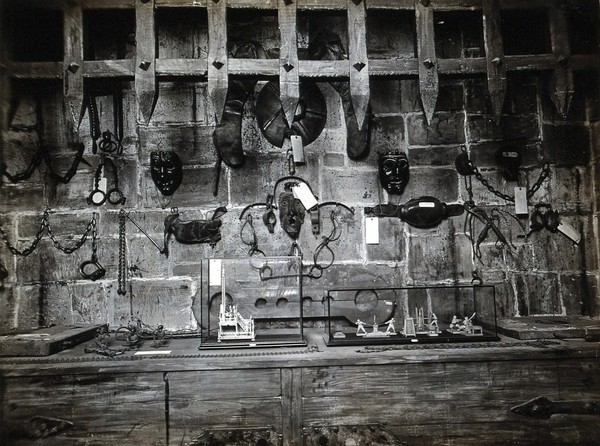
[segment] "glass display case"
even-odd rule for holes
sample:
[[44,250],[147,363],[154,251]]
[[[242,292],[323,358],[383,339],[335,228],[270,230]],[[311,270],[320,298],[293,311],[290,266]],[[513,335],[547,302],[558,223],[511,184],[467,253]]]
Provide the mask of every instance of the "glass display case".
[[495,288],[491,286],[431,286],[366,288],[344,288],[328,290],[326,297],[327,303],[326,344],[332,346],[343,345],[413,343],[442,343],[471,341],[489,341],[498,340],[496,324],[495,297]]
[[301,295],[302,297],[301,256],[282,257],[272,257],[254,256],[249,258],[221,259],[206,259],[201,262],[201,340],[200,349],[209,348],[270,347],[304,345],[303,333]]

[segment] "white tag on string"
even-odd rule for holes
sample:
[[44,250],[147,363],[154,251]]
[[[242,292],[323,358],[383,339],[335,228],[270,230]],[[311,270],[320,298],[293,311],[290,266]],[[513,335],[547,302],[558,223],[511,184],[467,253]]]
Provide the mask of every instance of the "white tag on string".
[[527,190],[525,187],[514,187],[515,207],[515,215],[528,215]]
[[318,202],[307,185],[305,183],[301,183],[296,186],[292,186],[292,191],[295,198],[299,199],[302,203],[306,210],[309,210],[316,206]]
[[291,135],[290,140],[291,138],[292,150],[293,160],[295,164],[305,164],[304,149],[301,136],[297,135]]
[[375,217],[366,217],[365,222],[365,240],[366,244],[379,244],[379,218]]
[[221,259],[209,259],[209,286],[221,286],[222,263]]
[[567,223],[562,223],[562,222],[558,225],[557,229],[562,233],[572,240],[573,242],[577,244],[580,242],[581,238],[581,234],[574,228],[571,225]]

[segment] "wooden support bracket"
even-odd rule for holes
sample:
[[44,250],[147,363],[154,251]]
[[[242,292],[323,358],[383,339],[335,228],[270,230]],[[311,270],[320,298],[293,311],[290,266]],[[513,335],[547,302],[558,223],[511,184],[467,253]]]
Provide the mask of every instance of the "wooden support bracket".
[[362,128],[369,104],[370,95],[369,80],[369,63],[366,44],[366,8],[364,0],[347,0],[347,19],[349,43],[349,69],[350,91],[352,103],[357,120],[358,128]]
[[487,72],[488,90],[491,100],[493,114],[498,122],[501,115],[505,97],[507,80],[506,75],[506,67],[500,23],[500,15],[499,0],[482,0],[484,40],[484,44],[486,56]]
[[213,115],[217,124],[221,122],[226,100],[228,88],[228,72],[227,35],[227,0],[207,0],[208,24],[208,31],[209,35],[208,42],[208,86],[209,114]]
[[420,92],[423,108],[426,118],[428,124],[430,124],[434,113],[439,91],[439,87],[438,64],[435,50],[434,27],[434,13],[433,9],[429,4],[425,5],[423,0],[415,0],[417,45],[417,49],[419,64],[419,78]]
[[156,71],[156,39],[154,13],[154,0],[136,0],[135,6],[136,10],[136,52],[135,75],[135,89],[139,110],[139,120],[145,124],[148,124],[151,118],[157,98]]
[[551,6],[548,11],[551,37],[552,51],[556,58],[556,64],[553,75],[553,82],[554,86],[551,99],[559,114],[564,118],[567,116],[574,92],[574,85],[573,74],[569,59],[571,55],[568,34],[567,21],[565,12],[559,9],[555,6]]
[[278,0],[278,17],[281,39],[279,74],[280,80],[280,99],[282,107],[288,126],[292,125],[296,111],[300,94],[297,43],[296,10],[296,1],[282,0]]
[[63,13],[64,15],[64,48],[63,77],[64,111],[65,123],[67,134],[67,140],[76,140],[77,127],[84,93],[83,71],[83,12],[81,6],[73,2],[65,2]]

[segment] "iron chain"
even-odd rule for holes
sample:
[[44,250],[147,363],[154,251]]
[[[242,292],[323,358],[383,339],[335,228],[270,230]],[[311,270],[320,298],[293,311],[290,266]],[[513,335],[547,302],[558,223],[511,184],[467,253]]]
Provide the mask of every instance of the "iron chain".
[[90,233],[96,226],[96,214],[94,213],[83,234],[79,241],[77,241],[74,245],[69,247],[61,245],[53,233],[48,221],[48,212],[46,211],[44,215],[46,219],[46,223],[48,234],[54,245],[58,249],[66,254],[70,254],[79,249],[85,242],[87,238]]
[[125,210],[121,209],[119,216],[119,233],[118,274],[118,288],[117,293],[120,295],[126,295],[127,264],[126,249],[126,223],[127,215]]
[[38,231],[30,245],[26,248],[21,250],[12,245],[8,238],[8,236],[4,229],[0,227],[0,236],[11,253],[14,255],[25,257],[31,254],[35,249],[43,237],[45,232],[47,232],[55,247],[66,254],[70,254],[79,249],[85,242],[90,232],[96,228],[96,213],[92,217],[79,241],[76,242],[73,246],[67,247],[63,246],[54,235],[49,223],[49,211],[45,210]]
[[[483,176],[477,167],[472,162],[469,157],[466,162],[479,182],[493,194],[509,202],[513,202],[515,201],[514,197],[501,192],[493,187]],[[548,178],[550,171],[550,166],[546,162],[543,166],[539,176],[533,186],[527,190],[527,198],[530,199],[539,189],[544,181]]]

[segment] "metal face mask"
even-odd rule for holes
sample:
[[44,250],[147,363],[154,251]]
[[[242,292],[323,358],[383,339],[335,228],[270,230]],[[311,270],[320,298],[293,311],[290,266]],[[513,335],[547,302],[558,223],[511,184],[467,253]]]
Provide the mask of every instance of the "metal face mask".
[[156,186],[163,195],[168,196],[172,195],[177,190],[181,183],[183,174],[181,161],[179,157],[175,152],[169,151],[153,151],[151,154],[151,177]]
[[409,163],[405,153],[394,153],[390,154],[384,154],[379,156],[379,176],[382,186],[391,194],[402,194],[409,180]]
[[279,216],[282,227],[287,234],[294,239],[298,238],[305,216],[305,209],[300,200],[294,197],[293,192],[282,192],[279,196]]

